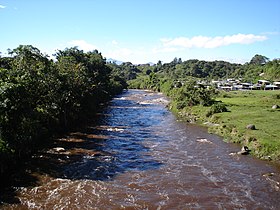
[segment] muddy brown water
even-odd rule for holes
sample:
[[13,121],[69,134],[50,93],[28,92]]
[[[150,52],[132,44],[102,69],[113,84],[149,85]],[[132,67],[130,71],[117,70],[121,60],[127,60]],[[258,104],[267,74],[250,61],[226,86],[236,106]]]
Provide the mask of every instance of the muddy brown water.
[[57,151],[53,148],[36,154],[30,162],[27,172],[36,181],[29,185],[13,187],[16,193],[14,201],[9,204],[2,204],[1,209],[163,209],[280,209],[280,171],[279,166],[266,162],[258,160],[250,156],[230,155],[230,153],[240,151],[240,146],[224,143],[220,137],[207,133],[206,129],[198,126],[177,121],[175,117],[166,109],[166,98],[158,93],[136,90],[129,90],[111,101],[108,107],[99,114],[98,122],[84,131],[78,131],[56,141],[55,147],[63,147],[62,151]]

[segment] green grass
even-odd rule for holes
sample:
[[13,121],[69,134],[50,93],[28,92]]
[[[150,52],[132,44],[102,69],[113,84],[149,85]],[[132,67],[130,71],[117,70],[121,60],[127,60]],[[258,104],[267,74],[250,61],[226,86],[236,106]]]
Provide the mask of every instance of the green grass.
[[[233,92],[223,93],[215,100],[225,103],[229,111],[221,113],[217,113],[207,118],[206,115],[210,108],[198,106],[190,108],[185,108],[184,112],[190,112],[197,117],[198,123],[202,123],[206,121],[219,124],[219,126],[209,127],[209,131],[215,133],[224,137],[225,141],[239,143],[243,145],[247,145],[252,150],[252,154],[259,158],[264,159],[280,160],[280,109],[273,110],[272,106],[276,104],[280,106],[280,91],[235,91]],[[256,126],[256,130],[249,130],[245,128],[249,124],[253,124]]]
[[[220,100],[226,104],[230,112],[227,112],[216,114],[223,126],[232,128],[231,133],[234,134],[229,140],[246,144],[252,148],[255,155],[261,158],[265,158],[270,157],[275,160],[280,160],[280,109],[273,110],[272,106],[276,104],[280,106],[280,91],[239,91],[237,92],[230,92],[216,100]],[[245,126],[249,124],[254,124],[257,130],[247,130]]]

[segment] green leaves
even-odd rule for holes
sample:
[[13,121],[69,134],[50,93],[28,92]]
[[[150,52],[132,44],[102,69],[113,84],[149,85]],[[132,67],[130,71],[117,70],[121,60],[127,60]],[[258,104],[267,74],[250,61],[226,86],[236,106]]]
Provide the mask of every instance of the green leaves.
[[88,116],[94,111],[100,102],[104,102],[113,94],[119,93],[126,84],[119,77],[111,75],[111,69],[106,65],[105,60],[99,52],[95,51],[86,53],[76,48],[66,49],[57,53],[57,62],[49,60],[47,56],[43,55],[40,50],[30,45],[21,45],[10,52],[11,57],[7,58],[0,58],[0,134],[1,148],[7,147],[14,151],[16,155],[20,156],[31,151],[34,146],[42,144],[42,141],[57,131],[67,129],[80,123],[79,120],[84,116]]
[[221,102],[217,102],[215,103],[211,106],[209,111],[206,113],[206,117],[208,117],[216,113],[218,113],[227,112],[228,110],[225,104]]
[[199,84],[194,80],[188,80],[182,87],[178,88],[178,90],[174,96],[174,98],[178,105],[177,109],[181,109],[187,106],[192,106],[199,105],[208,106],[212,104],[215,91],[212,89],[208,89],[204,86]]

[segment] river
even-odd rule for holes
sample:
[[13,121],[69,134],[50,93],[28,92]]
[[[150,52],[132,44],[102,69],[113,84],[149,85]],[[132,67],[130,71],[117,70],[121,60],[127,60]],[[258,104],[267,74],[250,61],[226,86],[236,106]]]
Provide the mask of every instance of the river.
[[29,177],[29,184],[14,187],[14,197],[10,203],[0,206],[4,209],[159,209],[280,209],[280,168],[276,165],[247,156],[228,154],[241,150],[238,145],[224,143],[220,137],[207,133],[206,129],[196,125],[178,121],[174,115],[166,108],[167,100],[162,94],[139,90],[129,90],[115,98],[98,115],[98,121],[84,130],[70,133],[62,138],[57,139],[53,147],[40,152],[33,156],[32,160],[28,162],[26,172]]

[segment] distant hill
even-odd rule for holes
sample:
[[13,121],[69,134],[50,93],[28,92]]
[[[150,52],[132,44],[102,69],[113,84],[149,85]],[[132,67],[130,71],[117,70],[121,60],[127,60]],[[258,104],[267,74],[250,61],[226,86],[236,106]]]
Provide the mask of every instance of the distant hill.
[[117,63],[115,64],[120,65],[125,62],[117,60],[110,58],[105,60],[107,61],[105,62],[110,63]]
[[[110,58],[105,60],[107,61],[105,62],[110,63],[116,63],[118,65],[123,65],[121,64],[126,63],[128,62],[121,61],[114,59]],[[147,64],[151,66],[155,65],[155,63],[151,62],[143,64],[133,64],[136,65],[146,65]]]
[[155,65],[155,63],[151,62],[147,63],[151,66]]

